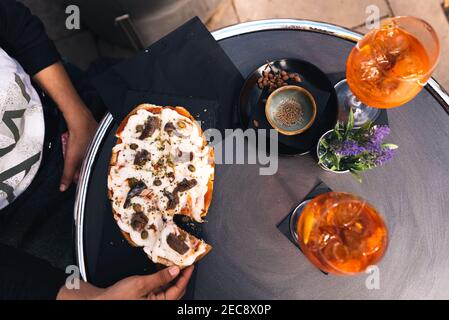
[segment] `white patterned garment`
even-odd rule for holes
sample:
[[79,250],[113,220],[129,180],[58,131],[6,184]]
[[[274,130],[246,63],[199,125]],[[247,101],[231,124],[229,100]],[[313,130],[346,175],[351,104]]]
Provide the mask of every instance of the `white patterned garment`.
[[9,56],[5,51],[0,48],[0,209],[4,208],[22,193],[29,186],[37,172],[41,161],[44,141],[45,129],[42,104],[38,95],[31,83],[30,79],[18,62]]

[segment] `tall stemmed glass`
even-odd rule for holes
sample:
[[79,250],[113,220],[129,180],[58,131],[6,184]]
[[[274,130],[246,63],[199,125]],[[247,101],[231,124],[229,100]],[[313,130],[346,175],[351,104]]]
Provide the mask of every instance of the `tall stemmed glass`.
[[430,77],[438,62],[440,51],[440,44],[435,31],[428,23],[415,17],[400,16],[385,20],[379,29],[372,30],[363,37],[352,50],[348,58],[346,68],[346,79],[339,82],[335,87],[341,108],[348,112],[352,108],[355,120],[355,126],[360,126],[369,121],[374,121],[378,116],[381,108],[391,108],[400,106],[411,100],[419,93]]

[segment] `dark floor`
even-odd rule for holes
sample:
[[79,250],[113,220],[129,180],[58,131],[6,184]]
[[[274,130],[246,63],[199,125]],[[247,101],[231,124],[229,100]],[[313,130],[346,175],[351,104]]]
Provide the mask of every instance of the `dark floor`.
[[18,0],[25,4],[30,10],[42,20],[50,37],[55,43],[59,51],[64,58],[74,63],[83,69],[86,69],[92,61],[102,56],[113,57],[126,57],[131,55],[135,52],[130,49],[119,47],[106,42],[94,34],[86,26],[81,26],[81,30],[68,30],[65,26],[66,19],[68,15],[64,12],[67,5],[67,0]]
[[[364,8],[371,3],[379,7],[381,16],[404,15],[411,15],[420,17],[431,22],[438,33],[441,40],[443,58],[449,54],[449,25],[443,13],[443,9],[449,19],[449,8],[444,6],[449,6],[449,0],[429,0],[423,1],[393,0],[296,0],[291,2],[282,0],[221,0],[221,5],[204,20],[211,31],[228,25],[252,20],[285,17],[318,20],[342,25],[362,33],[366,31],[362,26],[366,16]],[[64,26],[67,15],[64,10],[71,0],[18,0],[24,3],[38,16],[42,19],[50,36],[63,56],[83,69],[87,68],[90,63],[99,57],[126,57],[134,54],[133,50],[119,47],[108,42],[92,33],[86,26],[82,26],[80,30],[71,31]],[[439,65],[432,76],[444,87],[449,88],[449,76],[447,72],[449,65],[449,59],[440,59]],[[180,10],[172,10],[172,25],[177,18],[184,21],[188,20]],[[157,37],[161,36],[167,32],[160,23],[149,23],[148,28],[162,30]],[[211,5],[212,1],[220,2],[219,0],[200,0],[196,2]],[[119,0],[125,3],[133,4],[132,0]],[[112,7],[118,0],[110,1]]]

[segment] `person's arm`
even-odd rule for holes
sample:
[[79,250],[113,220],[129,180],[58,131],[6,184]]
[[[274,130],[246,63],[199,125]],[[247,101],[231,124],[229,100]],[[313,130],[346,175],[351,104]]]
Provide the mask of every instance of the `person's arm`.
[[62,113],[67,125],[69,133],[69,137],[64,162],[64,169],[62,179],[61,177],[60,191],[65,191],[71,184],[77,171],[78,171],[88,145],[97,128],[97,124],[92,115],[74,88],[62,64],[58,62],[38,72],[33,78],[39,85],[55,102]]
[[75,90],[63,66],[59,61],[60,57],[53,43],[46,34],[42,22],[35,16],[22,4],[14,0],[0,0],[0,46],[11,56],[16,59],[38,84],[55,102],[65,118],[69,132],[69,138],[64,163],[64,171],[61,179],[60,190],[65,191],[72,183],[82,161],[86,149],[94,133],[97,125],[91,114]]
[[[179,267],[174,267],[166,268],[152,275],[137,276],[133,276],[123,279],[112,286],[105,289],[99,288],[85,282],[81,282],[80,289],[76,290],[70,290],[63,286],[57,295],[57,299],[64,300],[156,300],[179,300],[184,296],[190,278],[193,272],[193,265],[180,272]],[[176,279],[175,283],[170,283],[175,280]]]
[[54,44],[48,37],[41,21],[35,16],[31,14],[30,10],[21,3],[14,0],[0,0],[0,47],[19,62],[28,74],[32,76],[41,70],[51,65],[60,60],[60,56]]
[[[159,299],[170,300],[179,299],[184,295],[189,280],[193,271],[193,266],[182,271],[180,276],[178,267],[166,268],[152,275],[128,277],[105,289],[96,287],[86,282],[80,281],[79,289],[68,289],[65,285],[67,275],[63,271],[53,267],[49,263],[14,248],[0,244],[0,300],[13,300],[32,299],[41,300],[48,299],[71,300],[83,300],[104,299],[108,300],[119,299]],[[175,283],[165,287],[176,278]]]

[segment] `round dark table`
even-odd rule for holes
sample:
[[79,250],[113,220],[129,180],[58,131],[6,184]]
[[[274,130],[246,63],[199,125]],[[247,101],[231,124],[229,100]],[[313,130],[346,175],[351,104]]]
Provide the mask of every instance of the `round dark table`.
[[[388,140],[399,145],[399,154],[389,164],[363,174],[364,180],[360,185],[351,175],[337,175],[323,171],[311,156],[280,158],[278,172],[271,176],[260,176],[258,165],[217,165],[213,199],[203,237],[214,246],[213,251],[198,264],[196,278],[193,284],[195,299],[396,299],[449,298],[449,173],[449,97],[432,78],[425,89],[407,105],[388,111],[391,133]],[[389,229],[389,248],[379,266],[380,289],[368,289],[365,283],[369,274],[347,277],[326,275],[316,269],[286,237],[275,227],[313,187],[321,179],[333,190],[355,193],[365,198],[383,214]],[[346,57],[360,35],[344,28],[322,23],[300,20],[268,20],[239,24],[212,33],[244,77],[267,60],[292,57],[310,61],[326,73],[334,84],[344,77]],[[123,240],[115,244],[118,231],[111,214],[104,214],[104,201],[90,197],[89,188],[106,179],[106,173],[97,168],[96,163],[109,160],[116,125],[108,114],[102,122],[90,147],[82,169],[75,208],[77,258],[83,278],[93,282],[107,284],[127,274],[120,274],[121,268],[129,270],[128,264],[143,264],[146,257],[136,249],[130,249]],[[131,252],[119,257],[112,257],[118,245]],[[106,256],[110,265],[101,265]]]

